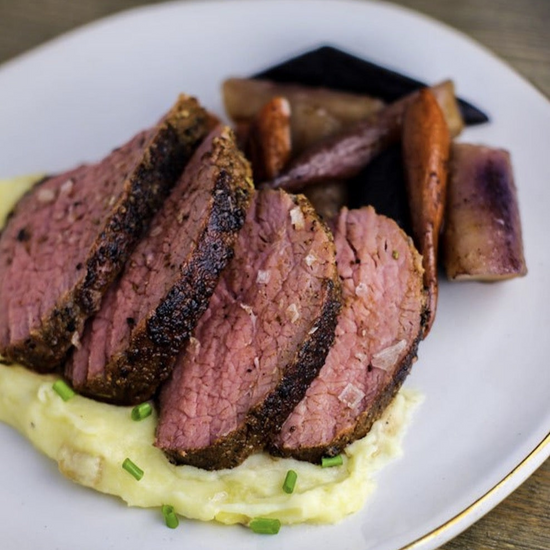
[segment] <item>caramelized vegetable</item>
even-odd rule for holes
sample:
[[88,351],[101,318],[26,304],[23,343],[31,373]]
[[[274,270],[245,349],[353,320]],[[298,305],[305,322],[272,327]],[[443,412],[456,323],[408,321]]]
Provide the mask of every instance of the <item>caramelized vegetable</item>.
[[274,178],[281,172],[289,160],[291,152],[290,117],[290,106],[287,100],[281,97],[275,97],[269,101],[262,107],[250,126],[247,142],[247,148],[252,164],[255,180],[260,181]]
[[309,147],[322,140],[338,133],[344,128],[344,124],[337,118],[325,109],[306,102],[299,102],[294,104],[291,117],[292,155],[294,157],[300,154]]
[[486,281],[492,281],[527,275],[527,271],[523,251],[521,226],[515,186],[509,153],[505,150],[467,144],[453,144],[446,213],[446,224],[442,242],[447,276],[452,280],[472,279]]
[[458,136],[462,131],[464,127],[464,122],[455,93],[455,89],[453,81],[447,80],[438,85],[429,88],[441,109],[447,124],[451,136],[454,137]]
[[325,182],[309,186],[304,190],[304,194],[310,201],[318,214],[326,220],[329,220],[336,217],[343,206],[347,205],[348,201],[348,190],[347,185],[339,181]]
[[278,84],[270,81],[250,79],[230,79],[224,82],[223,91],[226,110],[230,117],[238,124],[252,120],[267,102],[276,97],[284,97],[288,99],[291,109],[291,133],[293,156],[295,156],[314,143],[340,131],[345,127],[382,109],[384,105],[382,101],[369,97],[330,90],[323,88],[314,88],[291,84]]
[[428,294],[427,321],[424,327],[424,337],[428,334],[434,321],[438,297],[437,264],[438,241],[444,213],[448,162],[450,145],[450,135],[443,113],[431,92],[424,88],[407,108],[403,122],[403,151],[407,190],[410,208],[412,229],[415,242],[423,258],[424,282]]
[[343,180],[354,176],[378,154],[399,139],[402,113],[402,106],[393,104],[363,122],[358,123],[352,127],[320,142],[305,151],[292,162],[287,172],[267,184],[268,187],[281,188],[292,192],[300,190],[309,185],[329,180]]
[[286,97],[289,101],[293,110],[296,105],[303,104],[325,111],[344,124],[363,119],[383,108],[384,102],[369,96],[348,93],[321,88],[315,88],[292,84],[279,84],[266,80],[230,78],[223,83],[223,92],[225,107],[228,114],[234,121],[251,119],[261,109],[263,105],[271,99],[278,96]]
[[[336,135],[314,145],[293,161],[286,172],[265,185],[274,188],[280,187],[289,191],[299,190],[310,184],[328,180],[343,180],[354,176],[376,156],[401,138],[403,116],[406,109],[420,95],[420,90],[390,105],[361,122],[357,123]],[[454,88],[451,82],[445,82],[430,89],[437,99],[434,103],[440,105],[445,110],[443,118],[445,129],[449,123],[457,132],[462,126],[460,116],[454,95]]]

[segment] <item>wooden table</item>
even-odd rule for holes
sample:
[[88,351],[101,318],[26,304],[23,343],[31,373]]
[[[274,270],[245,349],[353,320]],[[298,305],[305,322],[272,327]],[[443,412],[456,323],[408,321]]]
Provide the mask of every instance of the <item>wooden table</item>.
[[[397,3],[428,14],[468,34],[491,49],[550,97],[550,0],[427,0],[398,0]],[[491,512],[462,534],[442,547],[443,550],[550,550],[550,460],[548,460],[523,485]],[[0,0],[0,63],[67,30],[122,9],[154,2],[145,0]]]

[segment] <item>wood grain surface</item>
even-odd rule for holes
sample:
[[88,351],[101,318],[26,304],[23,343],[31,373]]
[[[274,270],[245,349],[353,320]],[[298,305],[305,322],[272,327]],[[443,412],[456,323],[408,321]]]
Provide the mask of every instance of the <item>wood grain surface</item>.
[[[464,32],[493,51],[529,80],[545,94],[550,97],[550,0],[400,0],[395,3],[420,11]],[[518,489],[492,511],[458,537],[443,546],[441,550],[550,550],[550,459]],[[9,59],[66,31],[93,20],[125,9],[155,2],[144,0],[0,0],[0,63]]]

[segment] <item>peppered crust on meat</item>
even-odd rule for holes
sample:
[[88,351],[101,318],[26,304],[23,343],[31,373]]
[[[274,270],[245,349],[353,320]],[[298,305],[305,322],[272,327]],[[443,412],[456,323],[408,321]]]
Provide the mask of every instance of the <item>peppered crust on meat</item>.
[[340,286],[336,269],[333,238],[327,227],[322,223],[305,197],[295,197],[280,191],[260,191],[253,202],[235,248],[235,256],[224,273],[212,297],[209,308],[199,323],[187,348],[179,357],[172,375],[160,391],[160,412],[156,443],[176,463],[189,464],[210,470],[234,467],[263,446],[269,434],[278,429],[288,414],[302,397],[321,366],[332,344],[340,302]]
[[358,210],[343,209],[334,223],[334,230],[339,274],[341,279],[344,304],[338,322],[335,341],[318,376],[309,387],[304,398],[289,415],[280,432],[270,440],[269,449],[275,455],[292,457],[318,463],[323,458],[337,455],[350,443],[366,435],[401,386],[415,360],[423,324],[423,316],[426,306],[426,296],[423,287],[421,258],[411,241],[393,220],[376,214],[372,206]]
[[19,202],[9,219],[0,239],[0,355],[8,361],[20,362],[39,372],[50,371],[62,363],[70,346],[79,344],[85,320],[98,310],[102,296],[121,269],[153,215],[160,206],[194,150],[206,134],[211,123],[208,115],[195,99],[181,95],[174,106],[155,128],[141,133],[97,164],[83,166],[41,182]]
[[170,373],[176,356],[188,338],[201,315],[205,311],[220,274],[232,256],[236,236],[243,224],[253,190],[250,167],[236,146],[233,133],[229,128],[220,126],[210,133],[195,153],[163,206],[155,216],[147,233],[137,246],[120,276],[108,291],[98,314],[87,325],[79,347],[69,359],[66,373],[79,393],[117,404],[134,404],[151,398],[158,386]]

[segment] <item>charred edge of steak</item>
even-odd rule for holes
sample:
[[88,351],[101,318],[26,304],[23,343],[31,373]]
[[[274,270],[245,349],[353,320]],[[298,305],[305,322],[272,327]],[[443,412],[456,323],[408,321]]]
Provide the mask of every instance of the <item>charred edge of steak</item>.
[[310,384],[319,372],[334,341],[338,315],[341,308],[341,291],[339,279],[323,281],[324,305],[320,316],[293,359],[285,368],[282,380],[266,399],[250,411],[241,426],[226,437],[221,438],[206,448],[187,450],[183,452],[164,450],[172,463],[192,465],[209,471],[238,466],[253,453],[263,449],[270,436],[280,429],[287,417],[304,396]]
[[285,420],[295,407],[304,397],[308,388],[317,375],[324,364],[329,351],[334,342],[338,316],[342,306],[340,285],[331,280],[326,280],[326,291],[327,298],[320,318],[298,351],[293,362],[286,369],[287,375],[261,406],[252,412],[257,430],[264,435],[264,442],[272,435],[280,430]]
[[158,387],[171,373],[177,355],[190,336],[201,316],[205,311],[222,271],[233,256],[235,239],[246,218],[246,211],[253,193],[251,174],[248,163],[239,155],[233,162],[226,153],[219,161],[220,169],[213,191],[211,213],[199,239],[199,245],[191,260],[184,268],[180,279],[169,291],[155,311],[133,333],[129,347],[106,364],[105,375],[88,381],[85,387],[77,388],[83,395],[89,395],[95,399],[122,405],[136,404],[152,397]]
[[392,377],[366,412],[362,413],[353,427],[340,433],[330,444],[312,447],[303,447],[289,449],[270,444],[268,450],[271,455],[286,458],[290,457],[314,463],[321,463],[323,457],[333,457],[341,453],[347,445],[366,436],[374,423],[379,418],[398,392],[409,373],[413,364],[417,360],[418,343],[422,340],[423,324],[421,323],[419,333],[411,345],[407,354]]
[[124,183],[124,191],[96,241],[86,264],[86,273],[73,289],[60,297],[55,308],[42,319],[40,327],[30,333],[26,339],[11,346],[6,351],[7,358],[22,363],[39,372],[48,372],[61,365],[70,347],[78,342],[78,337],[82,332],[85,320],[99,309],[101,299],[105,291],[118,274],[147,226],[154,213],[160,206],[194,151],[209,129],[210,120],[207,113],[194,98],[181,95],[176,104],[158,126],[139,163]]

